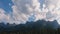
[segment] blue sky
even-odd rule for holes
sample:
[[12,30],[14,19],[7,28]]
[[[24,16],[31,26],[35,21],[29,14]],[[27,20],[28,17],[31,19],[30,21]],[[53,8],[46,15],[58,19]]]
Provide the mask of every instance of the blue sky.
[[[42,19],[46,20],[46,21],[53,21],[53,20],[57,20],[60,25],[60,10],[59,9],[60,9],[60,0],[27,0],[25,1],[25,0],[0,0],[0,11],[1,13],[0,13],[0,21],[5,21],[10,23],[14,23],[15,22],[16,23],[17,22],[17,23],[20,23],[20,22],[25,22],[30,20],[31,21],[32,20],[33,21],[41,20]],[[6,15],[7,13],[8,15]],[[33,14],[33,13],[35,13]],[[54,1],[54,2],[53,2]],[[1,8],[2,8],[2,9]],[[4,13],[5,12],[5,13]],[[10,14],[9,13],[10,13]],[[12,14],[13,13],[13,14]],[[11,16],[12,15],[12,16]]]
[[[11,6],[14,5],[12,1],[13,0],[0,0],[0,8],[4,9],[8,14],[11,10],[12,13],[12,9]],[[40,0],[39,2],[41,3],[41,10],[43,7],[44,0]],[[9,4],[10,4],[10,5],[9,6]]]
[[[11,0],[0,0],[0,8],[4,9],[7,13],[12,12],[12,8],[11,7],[13,4]],[[10,4],[10,5],[9,6],[9,4]]]
[[[12,15],[13,9],[12,8],[13,5],[14,5],[14,2],[12,0],[0,0],[0,8],[2,8],[5,11],[6,14],[8,14],[11,13]],[[30,15],[28,21],[34,21],[35,20],[35,16],[34,15],[31,15],[31,16]],[[40,7],[42,11],[42,8],[43,8],[43,3],[44,3],[44,0],[41,0],[39,1],[42,4],[40,5],[41,7]],[[22,11],[22,15],[23,13],[29,13],[24,11],[26,11],[26,9],[24,9],[24,6],[21,6],[22,7],[22,10],[21,11]],[[21,5],[23,5],[24,4],[24,0],[21,0],[23,3]],[[29,0],[28,2],[32,3]],[[21,7],[17,5],[17,7]],[[24,18],[26,17],[23,16]],[[12,18],[11,16],[10,18]],[[15,11],[18,12],[18,11]],[[16,17],[17,18],[18,16]],[[19,0],[18,0],[19,1]],[[19,4],[19,3],[18,3]],[[38,4],[38,3],[37,3]],[[24,9],[24,10],[23,9]],[[20,11],[20,10],[19,10]],[[29,15],[29,14],[28,15]],[[28,17],[27,18],[28,18]]]

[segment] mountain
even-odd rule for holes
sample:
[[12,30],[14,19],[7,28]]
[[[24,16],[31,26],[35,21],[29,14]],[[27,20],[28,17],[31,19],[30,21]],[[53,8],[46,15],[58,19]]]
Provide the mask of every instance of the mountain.
[[39,20],[35,22],[32,21],[30,22],[27,21],[26,24],[18,24],[20,25],[12,24],[8,24],[10,23],[4,24],[5,23],[0,23],[0,31],[20,31],[18,30],[23,31],[27,31],[34,30],[38,30],[43,28],[52,29],[57,29],[59,25],[58,24],[56,20],[52,21]]

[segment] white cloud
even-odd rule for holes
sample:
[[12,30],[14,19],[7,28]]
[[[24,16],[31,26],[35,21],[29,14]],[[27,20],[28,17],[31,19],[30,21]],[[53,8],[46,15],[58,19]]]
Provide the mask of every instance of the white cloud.
[[5,11],[4,10],[0,8],[0,22],[7,22],[9,20],[9,16],[5,14]]
[[[31,17],[31,15],[33,15],[33,13],[37,14],[36,16],[38,15],[39,12],[40,12],[40,3],[38,2],[38,0],[17,0],[17,1],[16,0],[12,0],[14,4],[15,8],[13,6],[12,9],[13,9],[13,16],[14,16],[14,20],[16,18],[16,22],[18,19],[19,21],[23,20],[23,23],[24,21],[29,21],[29,19]],[[35,18],[35,19],[38,19],[38,18]],[[23,15],[25,15],[23,16]],[[37,13],[36,13],[37,12]],[[22,17],[21,16],[22,16]],[[21,18],[21,19],[20,19]]]
[[[49,16],[47,17],[51,19],[51,16],[53,20],[57,20],[60,25],[59,18],[60,20],[60,9],[59,11],[60,7],[60,0],[45,0],[46,9],[47,7],[49,12],[47,15]],[[50,16],[49,14],[50,12]]]
[[[28,19],[31,16],[31,14],[33,14],[34,13],[35,16],[34,17],[36,17],[35,20],[36,21],[40,19],[41,20],[41,19],[44,19],[48,21],[53,21],[53,20],[57,20],[59,24],[59,20],[58,19],[60,18],[59,14],[60,15],[60,10],[57,10],[60,9],[60,0],[45,0],[41,6],[39,0],[12,0],[14,4],[17,7],[17,9],[15,9],[15,12],[16,12],[14,15],[16,14],[17,15],[16,17],[20,15],[22,15],[22,14],[26,16],[25,18],[26,18],[25,20],[24,19],[21,19],[25,21],[26,20],[27,21],[26,19]],[[43,6],[42,11],[40,7]],[[17,20],[19,19],[19,17],[18,18]],[[20,19],[19,21],[21,21]],[[21,16],[24,17],[24,16]],[[14,13],[14,11],[13,12]],[[16,13],[18,13],[16,14]],[[41,1],[41,0],[40,0]],[[14,8],[13,8],[14,9]],[[17,15],[18,14],[18,15]]]
[[[0,9],[0,16],[2,16],[0,17],[0,21],[6,21],[6,22],[9,22],[10,24],[16,23],[16,24],[19,24],[19,23],[25,23],[26,21],[28,21],[31,16],[31,15],[35,15],[33,17],[36,17],[34,18],[35,20],[34,21],[36,21],[40,19],[41,20],[42,19],[46,20],[46,21],[53,21],[53,20],[57,20],[60,25],[60,0],[45,0],[42,5],[40,5],[41,3],[39,2],[39,0],[12,0],[13,3],[15,4],[12,7],[13,12],[12,12],[12,16],[9,13],[8,15],[5,14],[5,11],[3,9]],[[43,6],[42,11],[40,7]],[[40,0],[41,1],[41,0]],[[8,17],[8,18],[7,18]]]

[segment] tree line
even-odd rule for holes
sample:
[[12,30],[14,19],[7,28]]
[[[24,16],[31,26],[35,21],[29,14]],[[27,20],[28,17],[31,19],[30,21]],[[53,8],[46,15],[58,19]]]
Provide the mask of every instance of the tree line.
[[17,24],[11,24],[7,23],[6,26],[3,22],[1,23],[0,24],[0,34],[60,34],[60,26],[57,22],[56,20],[52,21],[39,20],[35,22],[31,21],[33,22],[28,22],[27,20],[26,24],[21,24],[15,25]]

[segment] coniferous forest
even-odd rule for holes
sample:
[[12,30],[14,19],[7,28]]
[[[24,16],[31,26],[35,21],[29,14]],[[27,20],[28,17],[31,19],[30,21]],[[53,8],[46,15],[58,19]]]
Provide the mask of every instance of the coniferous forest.
[[56,20],[52,21],[39,20],[35,22],[31,21],[33,22],[28,22],[27,20],[26,24],[20,24],[16,25],[15,23],[13,24],[8,24],[10,23],[4,24],[4,22],[0,23],[0,34],[60,34],[60,26],[57,22]]

